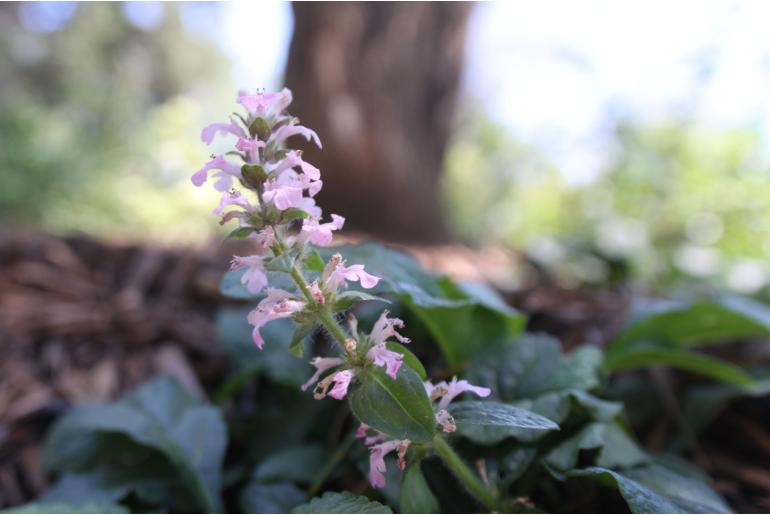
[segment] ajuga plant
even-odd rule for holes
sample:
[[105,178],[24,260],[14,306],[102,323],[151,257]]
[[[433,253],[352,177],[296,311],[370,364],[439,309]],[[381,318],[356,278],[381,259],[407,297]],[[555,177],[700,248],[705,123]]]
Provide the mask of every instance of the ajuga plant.
[[[287,113],[293,94],[287,88],[279,92],[259,92],[236,97],[246,113],[233,115],[228,122],[211,124],[202,131],[202,140],[209,144],[218,134],[235,137],[234,151],[215,156],[191,177],[194,185],[201,186],[211,177],[222,197],[214,212],[223,224],[234,220],[238,226],[230,234],[253,241],[254,255],[233,257],[230,271],[245,270],[240,279],[250,293],[265,295],[248,315],[254,344],[261,350],[265,344],[259,329],[274,320],[291,317],[297,328],[289,351],[301,355],[303,338],[319,325],[336,344],[334,355],[314,357],[310,362],[316,371],[302,387],[319,400],[327,396],[340,401],[347,399],[360,424],[357,435],[369,449],[369,481],[373,487],[385,487],[386,455],[396,453],[398,467],[403,470],[411,457],[435,452],[470,493],[489,510],[500,510],[501,504],[495,493],[462,461],[445,438],[458,428],[449,408],[451,401],[466,391],[478,397],[490,396],[490,390],[456,378],[440,382],[422,381],[415,369],[422,370],[415,356],[404,347],[411,341],[401,334],[405,324],[384,310],[369,331],[362,329],[349,309],[356,303],[382,300],[361,291],[345,290],[350,282],[358,282],[363,290],[375,287],[381,279],[367,272],[364,265],[347,263],[344,255],[333,253],[325,263],[314,249],[331,245],[333,232],[342,228],[346,219],[334,213],[327,220],[314,198],[323,186],[320,170],[303,159],[301,152],[286,145],[292,137],[300,136],[322,148],[318,135]],[[497,413],[484,413],[483,407],[466,417],[499,417],[499,424],[523,427],[556,427],[549,419],[512,407]],[[270,272],[284,274],[292,279],[293,289],[274,288],[268,278]]]

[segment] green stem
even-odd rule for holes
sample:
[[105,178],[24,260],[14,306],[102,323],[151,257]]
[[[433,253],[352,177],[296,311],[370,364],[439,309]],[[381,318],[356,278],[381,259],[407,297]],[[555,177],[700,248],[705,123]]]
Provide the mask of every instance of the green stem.
[[[319,306],[318,315],[321,323],[338,343],[345,349],[345,343],[348,337],[343,329],[336,320],[327,306]],[[307,282],[298,267],[294,264],[290,273],[292,278],[309,303],[315,304],[316,302],[311,293]]]
[[479,502],[492,512],[498,511],[498,503],[496,497],[493,493],[467,466],[440,434],[436,435],[433,441],[434,449],[447,467],[455,476]]

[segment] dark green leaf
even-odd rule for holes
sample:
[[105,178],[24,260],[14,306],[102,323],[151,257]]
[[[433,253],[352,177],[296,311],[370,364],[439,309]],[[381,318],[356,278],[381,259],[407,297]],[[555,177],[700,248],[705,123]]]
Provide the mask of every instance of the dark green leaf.
[[457,424],[457,433],[477,443],[488,445],[495,444],[509,437],[517,437],[521,430],[535,430],[543,433],[559,429],[558,425],[552,421],[542,416],[524,409],[493,401],[463,401],[450,404],[448,409]]
[[367,498],[362,496],[357,496],[350,492],[327,492],[321,497],[316,497],[306,504],[299,506],[292,511],[292,513],[303,514],[383,514],[392,513],[389,507],[377,502],[371,501]]
[[257,164],[246,164],[241,167],[241,172],[243,180],[246,185],[256,189],[261,188],[266,180],[267,176],[263,168]]
[[631,344],[642,341],[648,341],[680,347],[737,340],[770,334],[770,308],[753,300],[737,296],[726,296],[720,298],[689,303],[663,300],[640,301],[634,306],[630,324],[609,346],[608,351],[611,354]]
[[239,501],[239,505],[243,513],[262,513],[266,514],[283,513],[288,513],[297,506],[302,504],[306,499],[305,493],[292,483],[287,482],[263,484],[255,482],[251,482],[240,492]]
[[344,311],[350,309],[355,304],[359,302],[372,301],[378,301],[387,303],[391,303],[388,300],[362,291],[353,290],[349,290],[336,295],[336,301],[333,308],[334,311]]
[[305,342],[306,337],[311,334],[315,326],[315,324],[311,322],[297,325],[288,348],[289,353],[298,358],[302,358],[304,356]]
[[299,446],[289,447],[273,453],[258,464],[254,471],[253,478],[259,482],[283,481],[284,480],[303,483],[310,483],[328,460],[331,452],[317,444],[308,444]]
[[287,223],[295,220],[308,218],[309,214],[303,210],[296,208],[289,208],[282,211],[280,221],[280,223]]
[[667,365],[698,374],[720,381],[740,386],[749,386],[752,382],[751,377],[739,367],[730,363],[708,356],[687,350],[671,347],[643,344],[638,344],[616,350],[607,356],[606,365],[610,370],[618,371],[660,365]]
[[[494,291],[483,285],[457,285],[447,278],[424,271],[414,259],[402,253],[374,243],[359,244],[318,250],[322,258],[327,259],[334,253],[338,252],[350,262],[364,264],[368,272],[383,278],[376,287],[367,291],[376,295],[395,295],[411,309],[437,341],[448,363],[454,368],[482,348],[508,339],[519,334],[523,328],[524,317],[512,308],[506,305]],[[352,284],[350,288],[361,289],[358,285]]]
[[505,401],[516,401],[522,399],[530,399],[549,393],[567,390],[589,390],[599,385],[602,360],[601,351],[592,346],[581,347],[569,354],[563,354],[559,342],[552,337],[542,334],[525,334],[514,341],[488,350],[480,354],[469,363],[467,375],[469,382],[491,388],[494,396]]
[[223,420],[218,410],[194,400],[173,378],[161,377],[146,384],[117,403],[105,405],[95,405],[78,407],[58,421],[47,438],[44,449],[44,462],[48,469],[64,471],[73,465],[68,459],[75,452],[80,452],[84,436],[100,433],[116,433],[124,435],[137,443],[162,453],[177,470],[182,480],[201,508],[207,510],[216,510],[219,506],[220,471],[226,445],[227,434]]
[[218,313],[216,324],[218,338],[227,356],[238,370],[251,374],[265,374],[274,381],[293,386],[297,386],[305,382],[312,373],[312,367],[306,362],[292,355],[289,351],[295,331],[295,324],[289,319],[275,320],[260,329],[265,344],[262,350],[258,349],[253,342],[251,336],[252,329],[247,320],[248,308],[224,308]]
[[606,468],[594,467],[571,472],[569,476],[593,476],[607,484],[616,486],[633,513],[729,513],[730,509],[721,497],[700,480],[683,476],[661,466],[650,465],[620,473]]
[[303,267],[307,270],[318,272],[322,272],[325,266],[324,260],[320,256],[314,249],[304,258],[303,263]]
[[270,126],[266,120],[260,117],[256,117],[251,123],[248,127],[250,135],[259,139],[263,141],[267,141],[270,135],[271,130]]
[[441,513],[440,504],[431,490],[421,471],[420,460],[409,465],[406,470],[402,483],[401,492],[400,513],[415,513],[420,514]]
[[397,342],[390,341],[386,343],[386,349],[403,354],[403,363],[415,371],[421,380],[425,381],[427,378],[426,370],[418,358],[405,346]]
[[574,436],[564,441],[550,452],[545,458],[545,463],[557,470],[567,471],[577,466],[579,450],[600,449],[596,464],[601,467],[628,467],[637,465],[650,461],[647,456],[622,429],[615,425],[600,422],[589,424]]
[[368,370],[350,395],[350,403],[352,411],[358,419],[375,429],[397,439],[408,439],[414,441],[428,441],[434,436],[436,424],[433,409],[422,382],[416,372],[409,367],[402,366],[399,370],[396,380],[391,379],[380,366]]
[[238,227],[230,232],[225,239],[241,239],[246,237],[250,235],[254,231],[254,227]]

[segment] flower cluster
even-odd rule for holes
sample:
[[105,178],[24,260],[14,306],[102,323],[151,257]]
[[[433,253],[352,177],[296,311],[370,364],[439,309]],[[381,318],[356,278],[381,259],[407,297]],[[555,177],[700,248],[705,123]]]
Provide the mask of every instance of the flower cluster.
[[[338,400],[345,398],[351,385],[359,375],[374,367],[382,367],[386,375],[395,380],[404,362],[404,354],[396,351],[390,342],[409,343],[398,331],[404,327],[404,322],[383,312],[368,334],[360,333],[356,318],[348,314],[348,331],[337,323],[336,313],[342,290],[351,282],[358,282],[364,290],[376,287],[381,279],[368,273],[362,264],[348,265],[340,254],[332,255],[312,281],[306,277],[302,267],[314,246],[323,247],[332,244],[333,232],[343,228],[345,219],[333,213],[324,223],[322,209],[316,205],[315,197],[323,186],[320,170],[304,160],[300,151],[285,148],[287,140],[294,136],[301,136],[321,147],[319,136],[285,111],[292,101],[291,91],[286,89],[275,93],[260,92],[239,95],[236,100],[246,111],[246,115],[234,114],[227,122],[211,124],[202,130],[201,140],[210,145],[217,135],[235,137],[234,150],[221,155],[215,155],[191,177],[192,183],[199,187],[213,177],[215,189],[223,194],[214,212],[223,224],[234,220],[239,225],[230,235],[251,240],[256,251],[250,256],[233,256],[230,271],[242,271],[240,281],[250,293],[264,296],[248,315],[248,322],[253,326],[252,339],[260,350],[265,343],[259,330],[274,319],[292,318],[300,328],[318,323],[324,327],[339,345],[339,355],[335,357],[316,357],[310,362],[316,371],[302,387],[303,391],[313,386],[316,400],[328,396]],[[385,456],[394,451],[398,454],[398,464],[403,469],[410,440],[388,440],[387,436],[362,424],[357,433],[370,448],[370,481],[376,487],[384,486]],[[436,422],[444,432],[453,432],[456,425],[446,408],[453,398],[467,390],[485,398],[490,391],[455,379],[448,383],[424,384],[430,400],[437,401]],[[269,286],[269,272],[282,272],[290,275],[297,287],[296,293]]]

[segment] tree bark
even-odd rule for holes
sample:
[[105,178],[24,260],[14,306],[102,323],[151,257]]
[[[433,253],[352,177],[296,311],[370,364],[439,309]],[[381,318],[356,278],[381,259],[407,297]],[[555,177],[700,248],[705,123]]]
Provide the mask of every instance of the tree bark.
[[305,158],[320,167],[326,180],[318,201],[328,210],[346,217],[347,227],[396,241],[442,241],[448,236],[441,212],[439,182],[445,150],[452,127],[462,68],[466,29],[471,3],[295,2],[293,6],[295,21],[286,74],[286,84],[294,93],[293,113],[306,125],[317,131],[324,145],[323,153],[307,146]]

